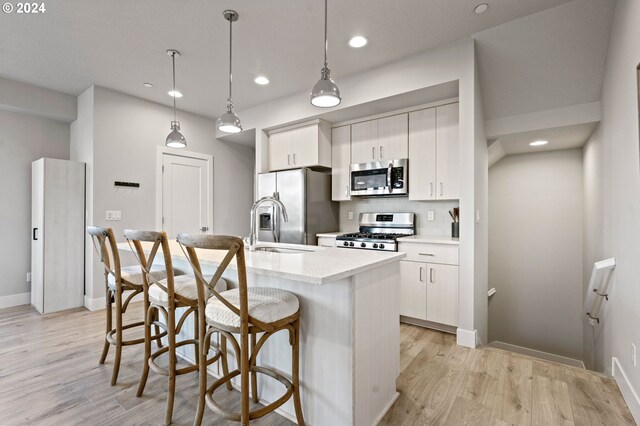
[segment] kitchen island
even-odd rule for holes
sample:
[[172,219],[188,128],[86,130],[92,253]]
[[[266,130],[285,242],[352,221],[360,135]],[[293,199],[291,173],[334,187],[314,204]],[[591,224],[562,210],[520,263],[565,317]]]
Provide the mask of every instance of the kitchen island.
[[[396,380],[399,374],[399,260],[405,257],[404,253],[346,249],[269,243],[265,251],[245,252],[248,283],[248,287],[273,287],[294,293],[300,299],[301,321],[300,366],[301,397],[305,421],[311,425],[371,425],[377,423],[397,397]],[[291,351],[286,331],[270,338],[260,352],[257,363],[271,367],[290,377]],[[283,394],[281,383],[259,376],[258,387],[261,400],[270,403]],[[204,275],[212,275],[226,252],[197,250]],[[190,266],[177,243],[173,240],[170,244],[174,267],[192,273]],[[236,263],[232,263],[223,276],[231,288],[237,286]],[[295,422],[293,404],[291,399],[277,411]],[[186,323],[180,337],[191,337],[193,328]],[[190,348],[180,354],[186,359],[193,360],[193,352]],[[235,364],[232,350],[229,354],[231,369]],[[121,250],[130,250],[128,244],[118,244]],[[217,363],[210,372],[215,375],[219,374]]]

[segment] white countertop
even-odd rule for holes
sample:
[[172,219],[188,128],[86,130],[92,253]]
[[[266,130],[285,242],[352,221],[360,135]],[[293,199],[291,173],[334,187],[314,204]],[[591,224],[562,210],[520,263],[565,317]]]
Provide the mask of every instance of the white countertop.
[[434,236],[418,235],[409,236],[398,238],[398,243],[421,243],[438,244],[459,245],[459,239],[455,239],[447,236]]
[[[298,253],[252,252],[245,250],[245,260],[247,272],[262,275],[278,277],[285,279],[312,284],[320,285],[335,281],[390,263],[398,261],[406,256],[406,253],[390,252],[374,252],[367,250],[347,250],[339,248],[270,243],[261,243],[258,247],[265,246],[309,250],[304,253]],[[215,250],[203,250],[197,249],[199,259],[202,265],[219,266],[227,251]],[[172,258],[185,261],[186,259],[177,241],[173,240],[169,242]],[[132,251],[126,242],[117,244],[120,250]],[[147,253],[152,247],[152,243],[143,243],[143,247]],[[235,269],[235,260],[229,267]]]
[[339,231],[335,231],[337,232],[324,233],[316,234],[317,237],[334,238],[338,236],[346,233],[347,232]]

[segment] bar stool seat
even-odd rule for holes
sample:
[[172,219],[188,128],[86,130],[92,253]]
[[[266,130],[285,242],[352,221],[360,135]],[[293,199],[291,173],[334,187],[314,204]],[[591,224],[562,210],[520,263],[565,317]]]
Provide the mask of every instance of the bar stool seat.
[[[144,279],[143,273],[139,265],[121,267],[121,279],[130,284],[141,286],[143,285]],[[167,273],[163,265],[154,265],[151,269],[151,274],[155,279],[160,280],[166,279]],[[116,285],[114,276],[108,275],[108,287],[115,289]],[[180,275],[185,273],[179,271],[175,271],[176,275]]]
[[[193,276],[185,275],[174,276],[174,290],[177,296],[193,301],[197,301],[198,297],[198,293],[197,282]],[[169,294],[156,284],[149,285],[149,298],[151,302],[163,305],[167,304],[169,300]],[[221,278],[218,281],[215,287],[216,291],[224,291],[227,287],[227,282]],[[167,278],[158,280],[167,289]]]
[[[249,316],[265,323],[273,323],[294,315],[299,309],[299,300],[295,295],[289,292],[273,288],[261,288],[253,287],[247,289],[248,309]],[[241,325],[240,317],[223,304],[220,299],[214,297],[208,300],[205,310],[205,314],[208,320],[223,326],[231,328],[239,328]],[[238,309],[240,308],[240,293],[238,288],[219,293],[220,295]]]

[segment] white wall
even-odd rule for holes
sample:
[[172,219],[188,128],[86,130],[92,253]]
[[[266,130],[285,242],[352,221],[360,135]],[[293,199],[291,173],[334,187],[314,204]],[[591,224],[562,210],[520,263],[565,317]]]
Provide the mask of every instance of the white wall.
[[577,359],[582,359],[582,231],[583,186],[582,149],[574,149],[507,156],[493,166],[489,171],[489,283],[498,290],[489,304],[489,340],[503,342]]
[[[594,193],[592,200],[602,199],[602,203],[592,202],[590,206],[598,211],[589,221],[585,233],[590,244],[584,263],[591,263],[596,260],[593,256],[616,257],[616,267],[610,289],[610,299],[606,307],[608,312],[604,325],[605,338],[595,344],[602,348],[605,372],[610,372],[611,356],[617,357],[628,379],[628,384],[640,393],[640,369],[633,366],[631,358],[631,342],[640,348],[640,189],[638,87],[636,68],[640,62],[640,2],[636,0],[619,0],[616,6],[605,71],[602,99],[602,121],[599,130],[591,141],[595,156],[600,157],[589,170],[589,180],[601,181],[602,185],[593,187]],[[630,407],[637,421],[640,421],[640,401],[635,400],[635,407]]]
[[[113,227],[116,237],[121,238],[124,228],[155,229],[156,154],[157,146],[163,146],[173,117],[171,108],[96,86],[94,90],[94,98],[88,114],[93,116],[93,141],[73,143],[74,155],[80,155],[81,145],[85,143],[93,143],[93,169],[92,173],[93,213],[90,224]],[[213,212],[213,232],[218,234],[247,235],[249,231],[249,214],[253,193],[254,148],[220,141],[215,138],[215,120],[179,111],[178,118],[181,123],[181,130],[187,141],[189,151],[214,155]],[[92,299],[103,297],[104,293],[101,265],[93,257],[93,270]],[[116,180],[137,182],[141,185],[139,189],[116,189],[113,184]],[[123,213],[121,222],[106,222],[105,210],[119,210]],[[81,95],[79,106],[79,118],[84,114]]]
[[69,159],[69,124],[59,121],[27,114],[12,112],[0,109],[0,153],[0,182],[0,234],[3,242],[0,246],[0,269],[2,276],[0,283],[0,297],[21,294],[30,292],[30,284],[26,282],[26,274],[31,268],[31,162],[43,157]]

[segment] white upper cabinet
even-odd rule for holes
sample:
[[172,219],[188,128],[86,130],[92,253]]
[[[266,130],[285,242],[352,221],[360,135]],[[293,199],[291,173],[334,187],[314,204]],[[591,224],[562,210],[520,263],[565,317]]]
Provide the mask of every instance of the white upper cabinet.
[[378,132],[377,119],[354,124],[351,127],[351,159],[352,163],[363,163],[377,160]]
[[343,201],[350,200],[350,177],[351,151],[351,126],[348,125],[332,129],[331,145],[332,189],[332,201]]
[[459,168],[458,164],[459,156],[459,115],[458,103],[412,112],[409,117],[409,200],[434,200],[459,199]]
[[423,110],[409,113],[409,200],[436,200],[436,112],[435,108],[431,108]]
[[408,114],[400,114],[384,118],[357,123],[352,125],[351,146],[351,151],[352,163],[360,163],[384,160],[402,159],[408,157]]
[[400,114],[377,120],[378,146],[378,159],[383,160],[391,160],[408,158],[408,114]]
[[459,103],[436,107],[436,173],[438,182],[437,195],[437,199],[459,199]]
[[321,120],[315,120],[313,123],[297,127],[278,130],[271,132],[269,138],[269,170],[273,171],[306,167],[331,167],[331,129],[330,124]]

